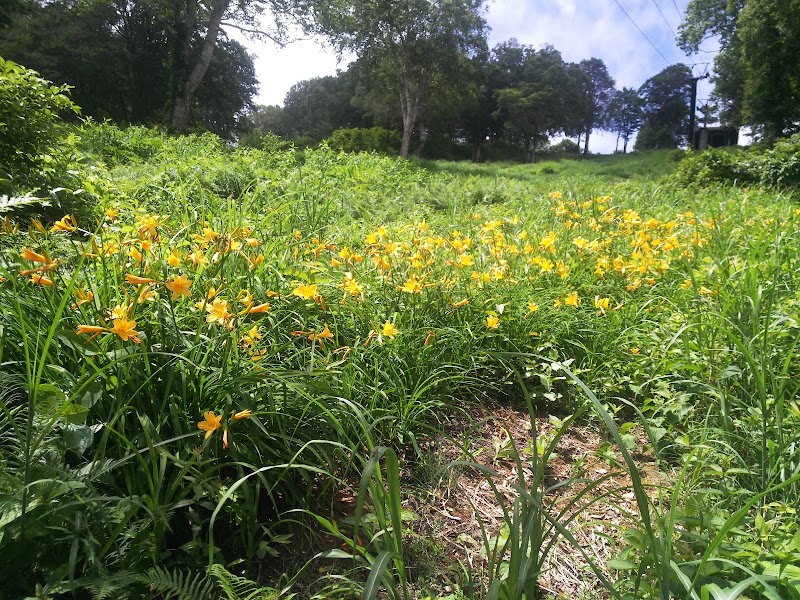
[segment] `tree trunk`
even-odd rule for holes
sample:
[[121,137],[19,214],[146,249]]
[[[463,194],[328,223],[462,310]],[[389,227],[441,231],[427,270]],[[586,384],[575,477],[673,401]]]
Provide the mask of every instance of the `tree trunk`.
[[[193,99],[199,85],[204,77],[211,60],[213,52],[216,46],[221,22],[230,0],[213,0],[202,48],[199,57],[188,75],[182,74],[186,80],[177,82],[178,86],[177,94],[174,100],[171,121],[171,129],[178,132],[184,132],[188,128],[189,120]],[[186,23],[180,42],[182,46],[182,51],[187,59],[191,44],[191,38],[195,29],[194,24]],[[188,59],[185,65],[187,72],[189,68]]]
[[400,87],[401,103],[401,110],[403,125],[403,131],[401,147],[401,158],[408,159],[410,151],[411,141],[413,130],[417,120],[419,112],[419,97],[412,94],[408,84],[408,79],[401,74],[398,75]]
[[585,156],[589,155],[588,154],[589,139],[591,131],[587,130],[585,134],[584,146],[583,155]]
[[485,141],[486,140],[482,139],[473,145],[472,162],[477,163],[484,163],[484,151]]
[[415,158],[420,158],[423,149],[428,138],[428,132],[423,123],[419,122],[419,128],[420,136],[419,143],[416,147],[413,153]]

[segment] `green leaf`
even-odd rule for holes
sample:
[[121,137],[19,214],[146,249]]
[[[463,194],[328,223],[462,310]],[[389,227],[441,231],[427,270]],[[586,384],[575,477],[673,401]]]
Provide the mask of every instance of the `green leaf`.
[[59,411],[66,400],[66,396],[64,392],[55,385],[45,383],[38,386],[36,397],[36,412],[42,414],[52,416]]
[[81,396],[78,400],[78,403],[85,408],[89,409],[102,399],[104,390],[103,384],[99,381],[94,381],[86,388]]
[[61,408],[61,417],[70,424],[79,425],[85,424],[89,409],[83,406],[71,403],[70,403]]
[[63,427],[63,437],[66,448],[82,455],[91,445],[94,438],[94,433],[91,427],[84,425],[76,425],[69,423]]

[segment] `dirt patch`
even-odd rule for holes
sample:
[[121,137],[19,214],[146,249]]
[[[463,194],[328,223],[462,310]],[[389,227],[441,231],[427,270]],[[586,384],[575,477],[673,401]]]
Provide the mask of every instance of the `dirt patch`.
[[[419,538],[437,546],[442,567],[438,570],[427,564],[429,586],[439,594],[448,594],[459,580],[458,564],[470,563],[474,574],[487,568],[482,531],[491,538],[499,535],[505,516],[497,498],[498,492],[509,510],[518,494],[519,474],[511,444],[522,458],[523,475],[529,486],[534,474],[530,467],[537,448],[533,446],[530,419],[526,411],[496,405],[485,407],[471,407],[468,413],[448,415],[443,421],[444,434],[422,441],[423,463],[407,462],[404,479],[415,483],[414,491],[404,499],[404,506],[420,517],[409,524]],[[598,432],[585,425],[572,426],[558,442],[554,456],[547,462],[543,487],[548,490],[544,502],[549,512],[563,522],[577,513],[568,528],[582,549],[601,570],[606,572],[606,563],[619,551],[614,547],[622,529],[633,523],[637,510],[630,477],[613,459],[621,460],[619,453],[612,450]],[[578,548],[562,539],[550,552],[540,579],[541,590],[554,596],[577,598],[601,591],[598,580]],[[640,451],[635,456],[642,480],[653,489],[664,482],[648,452]],[[546,444],[555,434],[558,422],[545,415],[536,419],[537,438]],[[486,475],[474,467],[457,465],[438,473],[434,467],[465,460],[474,461],[496,472],[491,485]],[[637,439],[637,449],[646,448],[646,438]]]
[[[470,407],[441,416],[442,435],[418,440],[418,449],[409,449],[401,460],[403,508],[416,516],[404,524],[410,529],[405,538],[405,563],[415,598],[441,597],[466,584],[465,567],[485,582],[489,565],[484,548],[484,536],[495,539],[501,532],[505,517],[498,496],[509,510],[519,494],[520,478],[512,446],[521,457],[523,475],[530,491],[534,447],[530,418],[525,410],[495,404]],[[547,461],[543,484],[545,505],[550,514],[565,522],[581,550],[562,539],[552,548],[543,567],[539,585],[544,598],[604,598],[606,594],[583,553],[612,581],[617,577],[608,571],[605,564],[619,552],[617,543],[624,528],[638,523],[638,512],[629,475],[613,460],[622,458],[595,429],[584,423],[575,424],[560,438],[553,456]],[[367,575],[345,560],[316,559],[292,589],[302,597],[325,595],[324,586],[340,574],[362,581]],[[274,566],[276,575],[293,572],[318,552],[337,548],[350,549],[334,537],[306,530],[287,548]],[[354,477],[349,484],[339,488],[323,503],[334,521],[346,530],[355,510],[359,481]],[[643,481],[654,498],[665,481],[647,450],[647,439],[640,435],[633,455]],[[560,423],[548,415],[536,418],[537,440],[551,441]],[[475,463],[496,473],[490,480],[484,472],[469,463]],[[373,510],[368,500],[363,511],[367,514]]]

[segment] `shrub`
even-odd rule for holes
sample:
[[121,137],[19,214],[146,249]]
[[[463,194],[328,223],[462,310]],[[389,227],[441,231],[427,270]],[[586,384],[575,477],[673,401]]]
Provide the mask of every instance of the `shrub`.
[[80,109],[67,97],[68,86],[53,86],[36,73],[10,61],[0,58],[0,137],[0,170],[5,181],[0,181],[0,190],[6,193],[45,186],[54,181],[58,174],[54,173],[64,157],[56,146],[60,136],[59,127],[62,122],[60,112],[78,114]]
[[793,187],[800,184],[800,134],[795,134],[790,137],[777,140],[772,149],[764,153],[763,162],[759,167],[762,182],[772,185],[783,187]]
[[166,135],[154,128],[148,128],[141,126],[134,126],[122,128],[108,121],[101,123],[93,123],[89,119],[80,130],[81,146],[83,150],[99,157],[109,166],[148,159],[158,154],[165,147]]
[[579,145],[571,140],[567,139],[563,139],[558,143],[550,147],[548,151],[551,153],[560,154],[578,154],[580,149]]
[[0,213],[12,212],[19,217],[37,215],[47,221],[62,218],[67,212],[77,216],[82,223],[94,223],[93,211],[98,197],[107,191],[107,181],[101,169],[86,166],[86,157],[79,147],[80,138],[62,119],[62,115],[79,115],[81,109],[67,97],[69,86],[56,86],[39,77],[37,73],[0,57]]
[[688,153],[680,163],[673,178],[674,182],[681,186],[706,186],[723,183],[751,184],[755,183],[770,187],[791,188],[800,185],[800,134],[796,134],[788,138],[778,140],[772,148],[766,149],[760,146],[754,146],[745,151],[739,151],[722,148],[712,148],[697,154]]
[[679,164],[673,179],[679,186],[708,186],[721,183],[732,183],[747,184],[758,180],[757,176],[753,171],[750,162],[741,153],[719,148],[711,148],[698,154],[688,153]]
[[397,133],[381,127],[373,127],[371,128],[359,128],[341,129],[334,131],[327,141],[329,147],[333,149],[351,153],[370,151],[376,151],[381,153],[393,155],[397,154],[400,146],[400,137]]
[[256,130],[245,135],[240,141],[240,145],[246,147],[256,148],[264,151],[270,153],[280,152],[293,149],[295,144],[272,132],[267,132]]

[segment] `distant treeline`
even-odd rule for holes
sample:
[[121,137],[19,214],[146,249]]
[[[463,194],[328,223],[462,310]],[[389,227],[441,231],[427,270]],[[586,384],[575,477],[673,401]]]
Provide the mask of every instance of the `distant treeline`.
[[[70,95],[86,116],[124,123],[168,126],[173,131],[208,130],[227,138],[263,146],[267,132],[300,146],[314,145],[345,129],[330,142],[349,149],[361,147],[418,155],[468,157],[478,161],[505,153],[530,161],[558,135],[568,139],[559,150],[588,153],[592,133],[601,130],[617,134],[618,148],[625,152],[636,133],[636,149],[679,147],[687,143],[693,74],[688,65],[675,64],[652,76],[640,88],[618,88],[600,57],[569,64],[553,46],[525,46],[513,39],[488,49],[484,0],[410,0],[401,4],[379,0],[293,0],[268,2],[268,19],[263,0],[175,0],[159,3],[136,0],[7,0],[0,9],[0,56],[31,68],[53,83],[74,86]],[[795,3],[775,4],[774,0],[749,0],[732,5],[722,0],[691,0],[677,38],[680,45],[693,52],[708,33],[720,34],[721,52],[715,63],[715,97],[703,109],[703,121],[751,126],[768,141],[797,130],[800,119],[799,74],[789,37],[775,31],[794,31],[800,21]],[[337,75],[298,82],[287,94],[284,107],[252,105],[258,85],[251,56],[224,32],[234,27],[257,37],[285,40],[289,22],[327,39],[337,50],[350,52],[358,59]]]

